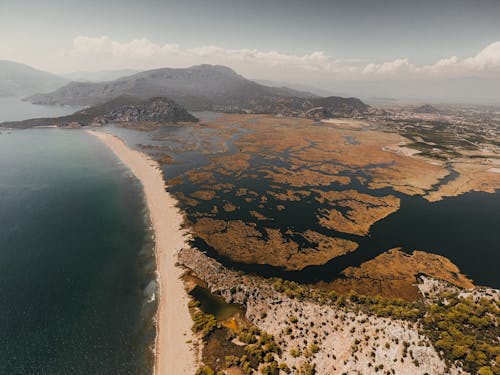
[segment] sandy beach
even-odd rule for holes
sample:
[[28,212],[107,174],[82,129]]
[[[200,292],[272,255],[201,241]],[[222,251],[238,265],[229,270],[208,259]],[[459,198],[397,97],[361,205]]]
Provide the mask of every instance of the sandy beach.
[[142,183],[155,235],[155,247],[160,293],[158,317],[158,329],[156,343],[156,356],[155,375],[168,375],[193,374],[196,369],[194,352],[188,342],[193,339],[191,328],[192,322],[188,308],[188,297],[181,280],[182,270],[175,265],[177,260],[177,253],[186,243],[185,232],[181,230],[182,216],[175,204],[176,200],[166,191],[162,174],[156,162],[144,154],[128,147],[122,140],[110,134],[97,131],[86,131],[99,139],[108,146]]

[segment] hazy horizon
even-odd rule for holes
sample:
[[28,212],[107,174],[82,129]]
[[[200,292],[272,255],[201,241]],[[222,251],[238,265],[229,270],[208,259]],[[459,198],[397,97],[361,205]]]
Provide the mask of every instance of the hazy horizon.
[[78,77],[74,72],[94,72],[124,70],[145,70],[164,67],[185,67],[204,63],[226,65],[249,79],[262,80],[314,87],[331,93],[365,97],[470,102],[500,103],[500,93],[493,88],[500,82],[500,2],[492,0],[466,1],[370,1],[366,0],[344,1],[315,0],[307,2],[277,0],[269,1],[218,0],[210,1],[192,0],[181,2],[149,0],[139,3],[129,1],[87,2],[52,0],[45,2],[3,0],[0,5],[0,59],[16,61],[58,75]]

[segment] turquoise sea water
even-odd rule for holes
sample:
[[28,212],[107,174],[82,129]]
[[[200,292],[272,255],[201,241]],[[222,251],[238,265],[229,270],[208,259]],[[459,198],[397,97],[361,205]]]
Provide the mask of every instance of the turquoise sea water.
[[38,375],[81,374],[150,374],[151,354],[149,349],[154,333],[151,322],[156,303],[149,303],[145,290],[153,277],[154,265],[148,219],[140,184],[106,147],[93,137],[81,131],[38,129],[8,132],[0,129],[0,374]]

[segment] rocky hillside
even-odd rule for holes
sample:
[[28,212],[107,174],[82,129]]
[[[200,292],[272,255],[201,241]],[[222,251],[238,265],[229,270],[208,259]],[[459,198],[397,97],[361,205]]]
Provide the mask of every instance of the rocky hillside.
[[329,96],[331,97],[315,98],[309,100],[316,108],[321,108],[325,113],[326,117],[334,117],[340,115],[354,115],[367,113],[370,109],[370,107],[359,99],[357,98],[347,98],[335,96]]
[[284,97],[313,98],[313,94],[285,88],[268,87],[246,79],[229,68],[223,66],[205,65],[201,65],[188,68],[178,69],[167,68],[145,71],[109,82],[93,83],[72,82],[61,88],[49,94],[39,94],[31,96],[27,99],[35,104],[84,105],[96,105],[122,95],[128,95],[144,99],[159,96],[165,96],[171,98],[181,105],[191,110],[212,109],[216,106],[247,103],[254,99]]
[[[137,123],[144,122],[165,123],[194,122],[199,121],[186,110],[175,103],[174,101],[164,97],[156,97],[145,101],[132,103],[114,107],[114,108],[108,111],[101,111],[105,114],[96,116],[93,120],[94,123],[104,124],[111,123]],[[98,111],[104,107],[109,106],[109,101],[107,104],[97,107]],[[83,110],[79,113],[88,113],[88,110]],[[111,102],[116,102],[116,99]]]
[[244,101],[232,100],[223,105],[214,105],[211,109],[218,112],[231,113],[246,113],[269,114],[304,117],[316,119],[323,119],[337,117],[350,117],[370,113],[374,110],[357,98],[345,98],[333,96],[332,97],[318,98],[282,97],[260,97]]
[[186,110],[170,99],[163,97],[157,97],[146,100],[125,96],[121,96],[103,104],[78,111],[71,115],[55,118],[48,118],[32,119],[23,121],[2,123],[0,126],[20,128],[27,128],[37,126],[46,126],[55,125],[63,127],[76,127],[92,125],[102,125],[110,123],[116,123],[139,124],[143,123],[172,124],[183,122],[196,122],[199,120]]
[[0,97],[21,97],[41,92],[48,92],[56,89],[67,83],[67,80],[58,76],[32,68],[26,65],[11,61],[0,60]]
[[[188,248],[179,251],[179,262],[207,284],[214,295],[223,297],[227,303],[236,303],[243,306],[246,318],[262,332],[270,334],[279,349],[263,357],[259,348],[246,346],[240,359],[233,357],[238,351],[224,343],[219,345],[220,350],[214,351],[208,344],[204,348],[204,358],[209,359],[216,355],[220,356],[220,361],[211,361],[216,371],[247,369],[249,374],[276,373],[262,370],[271,366],[288,369],[285,373],[300,374],[492,374],[498,373],[498,305],[500,291],[486,288],[461,289],[446,282],[423,275],[417,275],[416,281],[422,294],[422,300],[411,302],[400,299],[389,299],[378,296],[365,296],[352,293],[340,295],[332,291],[314,289],[289,281],[277,279],[271,280],[230,270],[196,249]],[[256,338],[240,335],[233,343],[240,344],[257,342]],[[207,335],[201,342],[209,342],[211,337]],[[234,321],[223,325],[229,327],[234,326]],[[227,353],[231,360],[224,363]],[[254,358],[247,366],[246,360]]]

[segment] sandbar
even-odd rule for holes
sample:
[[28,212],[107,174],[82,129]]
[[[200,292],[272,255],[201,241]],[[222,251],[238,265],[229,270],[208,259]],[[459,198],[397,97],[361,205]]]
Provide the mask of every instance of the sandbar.
[[159,288],[159,306],[157,314],[157,333],[155,347],[155,375],[180,374],[193,374],[196,369],[196,363],[195,354],[190,343],[193,339],[191,328],[192,322],[188,308],[188,296],[185,290],[181,277],[183,270],[176,265],[178,251],[186,246],[186,233],[180,228],[183,218],[179,210],[176,206],[177,201],[166,191],[162,173],[157,163],[146,155],[130,148],[118,137],[104,132],[88,130],[87,133],[94,135],[112,150],[116,155],[142,183],[155,236],[155,251],[157,266],[157,273]]

